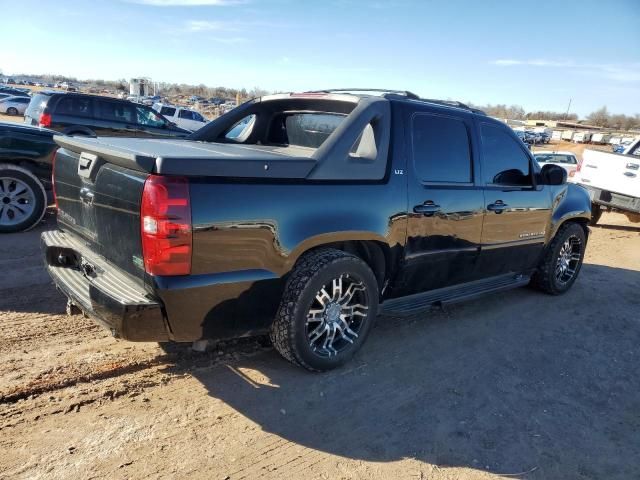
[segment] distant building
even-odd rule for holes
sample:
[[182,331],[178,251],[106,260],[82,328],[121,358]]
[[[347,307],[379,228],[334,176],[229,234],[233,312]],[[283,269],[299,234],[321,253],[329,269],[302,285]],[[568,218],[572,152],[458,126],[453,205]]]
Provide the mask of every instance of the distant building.
[[520,120],[503,118],[493,117],[494,118],[512,127],[525,126],[526,124],[525,120]]
[[566,120],[558,120],[560,121],[549,120],[530,119],[526,120],[526,126],[538,126],[561,129],[586,130],[601,130],[604,128],[599,126],[589,125],[584,123]]
[[130,95],[135,96],[140,96],[142,97],[151,95],[151,91],[152,85],[151,79],[144,77],[139,78],[131,78],[129,83],[130,85]]

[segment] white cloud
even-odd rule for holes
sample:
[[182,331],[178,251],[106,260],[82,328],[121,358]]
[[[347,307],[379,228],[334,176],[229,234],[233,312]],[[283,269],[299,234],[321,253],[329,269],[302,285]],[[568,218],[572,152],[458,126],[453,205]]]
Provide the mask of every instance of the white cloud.
[[578,70],[583,73],[603,77],[611,80],[623,82],[640,82],[640,63],[618,64],[603,64],[585,63],[577,62],[572,60],[560,61],[544,59],[532,59],[528,60],[514,59],[497,59],[489,62],[490,64],[503,67],[518,66],[528,66],[552,68],[562,68]]
[[189,6],[230,6],[246,4],[248,0],[125,0],[131,3],[161,7],[182,6],[180,7]]
[[216,21],[209,21],[195,20],[191,20],[186,23],[186,29],[193,32],[212,31],[229,31],[230,29],[227,23]]

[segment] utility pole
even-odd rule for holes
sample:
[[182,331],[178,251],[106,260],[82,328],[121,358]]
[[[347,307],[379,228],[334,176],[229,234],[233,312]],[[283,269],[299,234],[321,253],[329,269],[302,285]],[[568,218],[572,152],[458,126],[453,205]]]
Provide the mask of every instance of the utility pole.
[[565,118],[563,119],[567,120],[570,108],[572,102],[572,98],[570,98],[569,101],[567,109],[565,116]]

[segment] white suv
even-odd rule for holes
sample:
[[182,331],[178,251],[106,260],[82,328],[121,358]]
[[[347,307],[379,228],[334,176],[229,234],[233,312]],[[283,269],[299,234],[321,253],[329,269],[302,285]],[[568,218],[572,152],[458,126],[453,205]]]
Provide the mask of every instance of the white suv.
[[166,118],[166,119],[180,127],[192,131],[196,131],[206,124],[208,120],[207,120],[198,112],[187,108],[159,103],[155,103],[152,108]]

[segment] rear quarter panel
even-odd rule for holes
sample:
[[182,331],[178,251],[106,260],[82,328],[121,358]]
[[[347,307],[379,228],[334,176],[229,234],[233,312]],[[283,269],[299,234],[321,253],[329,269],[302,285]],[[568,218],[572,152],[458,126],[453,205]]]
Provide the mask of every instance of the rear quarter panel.
[[191,183],[194,231],[193,248],[193,274],[204,274],[255,269],[265,269],[280,277],[289,271],[302,253],[323,244],[344,240],[376,240],[392,247],[404,244],[406,219],[406,189],[403,184],[403,176],[392,176],[388,184],[256,184],[250,185],[229,183],[212,186],[204,182]]

